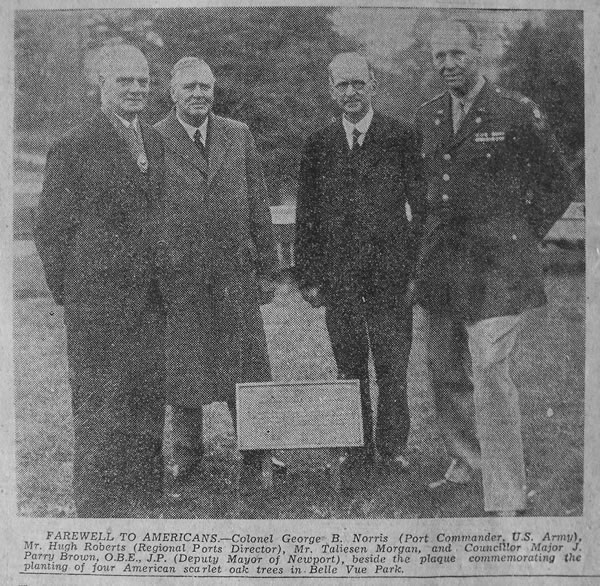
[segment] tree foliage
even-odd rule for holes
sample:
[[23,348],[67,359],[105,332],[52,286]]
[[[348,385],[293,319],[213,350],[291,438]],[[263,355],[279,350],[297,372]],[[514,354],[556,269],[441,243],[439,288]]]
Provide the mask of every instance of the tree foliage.
[[170,105],[167,89],[169,69],[181,57],[190,55],[204,58],[211,66],[217,78],[215,112],[247,122],[256,136],[267,176],[273,191],[277,191],[279,183],[295,177],[301,146],[308,134],[324,124],[332,116],[331,101],[328,91],[327,65],[335,53],[355,48],[352,44],[333,32],[327,9],[300,7],[236,8],[182,9],[163,11],[156,17],[155,29],[165,43],[161,56],[163,99],[155,113],[164,114]]
[[584,79],[583,56],[583,17],[581,11],[557,11],[548,13],[545,26],[535,26],[527,21],[520,30],[507,34],[509,44],[501,62],[503,68],[499,82],[506,87],[518,91],[538,103],[546,113],[562,144],[567,148],[570,155],[576,157],[584,151]]

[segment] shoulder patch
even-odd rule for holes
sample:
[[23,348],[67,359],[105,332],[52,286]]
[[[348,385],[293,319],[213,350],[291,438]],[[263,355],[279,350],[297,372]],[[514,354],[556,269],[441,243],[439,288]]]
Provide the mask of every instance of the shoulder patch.
[[546,117],[541,109],[534,101],[518,92],[504,89],[500,87],[496,87],[495,91],[500,96],[509,100],[517,102],[523,106],[523,110],[526,116],[532,117],[535,125],[538,129],[544,129],[546,126]]

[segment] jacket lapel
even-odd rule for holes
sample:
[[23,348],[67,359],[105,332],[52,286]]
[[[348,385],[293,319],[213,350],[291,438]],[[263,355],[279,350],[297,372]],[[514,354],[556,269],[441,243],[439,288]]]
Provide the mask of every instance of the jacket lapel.
[[225,156],[230,148],[231,142],[229,134],[230,128],[227,124],[225,124],[223,119],[210,112],[209,117],[207,135],[208,167],[208,178],[207,182],[209,186],[223,163]]
[[452,102],[450,92],[445,93],[443,107],[436,111],[436,115],[440,122],[438,129],[441,145],[446,149],[454,139],[452,112]]
[[451,100],[450,95],[447,91],[443,96],[439,103],[434,104],[434,109],[425,109],[425,114],[427,118],[422,121],[426,130],[423,148],[427,153],[435,153],[441,150],[446,150],[453,137],[451,106]]
[[85,131],[89,138],[90,143],[100,159],[108,166],[110,174],[114,179],[109,189],[103,192],[101,196],[118,203],[127,209],[137,201],[139,191],[131,187],[138,187],[145,195],[144,199],[147,203],[149,198],[148,189],[148,174],[141,173],[127,145],[104,113],[99,111],[90,122],[89,126]]
[[331,132],[329,132],[327,136],[328,146],[328,150],[330,153],[335,154],[336,159],[338,160],[343,157],[346,157],[349,152],[349,149],[344,128],[341,122],[341,119],[335,119],[334,123],[330,126]]
[[133,179],[136,171],[140,172],[125,141],[121,138],[111,122],[103,112],[99,112],[94,121],[94,126],[97,133],[97,138],[94,142],[102,149],[104,157],[112,159],[122,175]]
[[[118,171],[118,176],[127,179],[138,187],[147,192],[148,188],[148,179],[150,168],[147,173],[142,173],[127,144],[104,113],[100,112],[98,115],[96,127],[99,134],[98,144],[101,144],[104,150],[103,156],[112,159]],[[143,131],[143,124],[140,120],[140,128],[142,128],[142,139],[144,143],[144,148],[147,157],[149,157],[147,141],[146,137],[148,133]]]
[[172,150],[184,159],[190,164],[200,170],[203,174],[208,175],[208,165],[206,160],[202,155],[199,150],[176,117],[174,108],[168,116],[165,124],[166,136]]
[[361,170],[364,175],[375,167],[377,163],[385,153],[386,147],[385,141],[386,133],[385,125],[379,114],[375,112],[371,124],[367,132],[363,143],[361,147],[362,157],[360,157],[361,163]]

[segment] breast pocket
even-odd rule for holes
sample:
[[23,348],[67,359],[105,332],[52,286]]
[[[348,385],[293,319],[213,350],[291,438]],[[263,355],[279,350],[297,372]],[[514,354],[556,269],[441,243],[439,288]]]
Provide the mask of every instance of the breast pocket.
[[503,168],[506,157],[506,139],[503,135],[496,140],[490,140],[488,136],[476,142],[477,134],[468,146],[468,148],[463,149],[462,155],[463,163],[471,169],[478,168],[482,173],[495,174]]

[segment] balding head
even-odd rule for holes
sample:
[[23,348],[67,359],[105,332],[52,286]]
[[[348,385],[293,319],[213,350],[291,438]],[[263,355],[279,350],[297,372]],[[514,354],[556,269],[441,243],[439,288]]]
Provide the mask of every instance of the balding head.
[[329,76],[330,92],[332,97],[342,109],[346,118],[353,123],[357,123],[367,114],[371,107],[376,85],[373,73],[365,57],[357,53],[342,53],[333,58],[329,66]]
[[103,108],[113,112],[123,118],[130,119],[143,110],[146,105],[149,89],[149,69],[147,61],[142,52],[134,46],[128,45],[115,45],[104,47],[100,50],[96,61]]
[[329,72],[330,80],[337,76],[337,77],[346,76],[347,74],[365,76],[372,78],[373,77],[373,73],[367,60],[363,55],[355,52],[347,52],[345,53],[340,53],[334,57],[329,65]]

